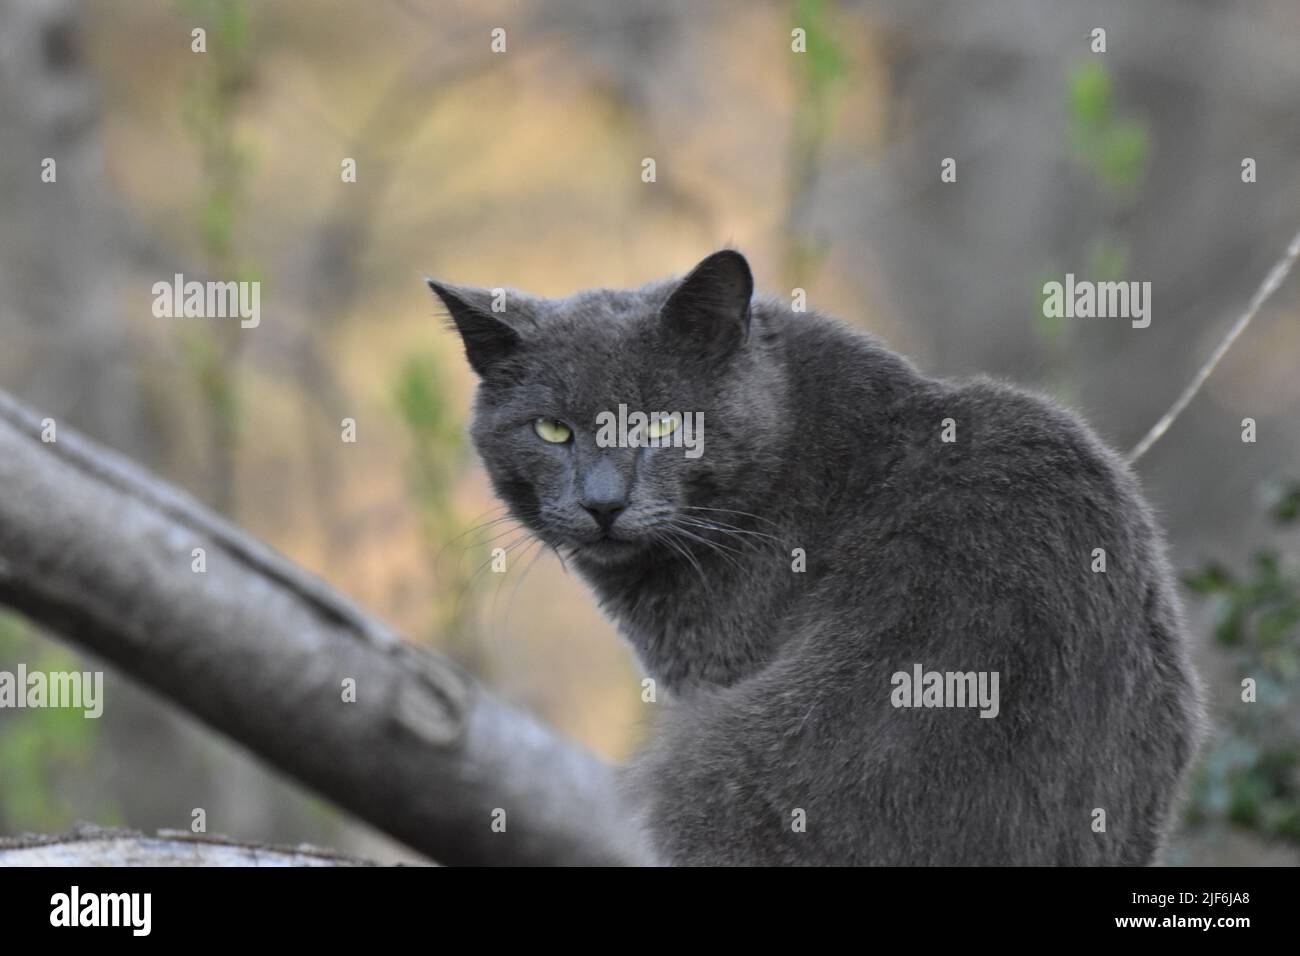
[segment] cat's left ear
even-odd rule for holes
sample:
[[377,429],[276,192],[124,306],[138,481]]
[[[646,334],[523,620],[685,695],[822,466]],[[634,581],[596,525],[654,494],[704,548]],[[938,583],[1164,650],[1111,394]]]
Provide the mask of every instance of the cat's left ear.
[[745,257],[735,250],[722,250],[707,257],[698,264],[671,295],[661,310],[661,317],[666,328],[671,334],[688,340],[712,356],[725,355],[741,344],[748,332],[753,284],[752,274]]

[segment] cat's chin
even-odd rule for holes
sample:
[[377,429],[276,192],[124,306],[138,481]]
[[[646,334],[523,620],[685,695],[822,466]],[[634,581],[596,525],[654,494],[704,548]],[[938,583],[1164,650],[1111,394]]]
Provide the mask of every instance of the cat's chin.
[[635,559],[644,549],[643,542],[603,537],[575,546],[574,551],[576,557],[593,565],[605,567],[621,564]]

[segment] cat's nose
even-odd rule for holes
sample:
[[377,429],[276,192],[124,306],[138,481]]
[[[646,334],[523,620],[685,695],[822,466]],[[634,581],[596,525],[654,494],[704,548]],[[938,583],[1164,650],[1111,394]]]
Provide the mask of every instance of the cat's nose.
[[620,513],[625,509],[628,503],[629,484],[619,467],[618,461],[612,455],[603,455],[591,463],[582,476],[578,497],[578,502],[596,521],[601,530],[607,533]]
[[618,516],[625,508],[626,503],[622,500],[611,500],[607,501],[584,501],[582,506],[596,521],[602,531],[608,532]]

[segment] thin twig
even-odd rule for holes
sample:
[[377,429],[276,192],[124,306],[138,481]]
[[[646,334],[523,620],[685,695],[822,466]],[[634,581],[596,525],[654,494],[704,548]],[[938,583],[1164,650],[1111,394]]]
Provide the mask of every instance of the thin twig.
[[1271,270],[1250,301],[1246,311],[1236,322],[1208,360],[1169,410],[1149,431],[1129,455],[1129,462],[1136,462],[1168,429],[1194,398],[1213,371],[1253,319],[1262,306],[1284,282],[1300,254],[1300,233],[1296,233],[1281,260]]

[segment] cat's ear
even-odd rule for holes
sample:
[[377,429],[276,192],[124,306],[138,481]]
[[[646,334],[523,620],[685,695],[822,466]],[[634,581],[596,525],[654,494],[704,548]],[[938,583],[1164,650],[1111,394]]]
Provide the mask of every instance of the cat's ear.
[[707,257],[697,265],[670,296],[661,311],[662,322],[671,335],[688,340],[713,355],[725,354],[743,342],[748,331],[753,283],[752,273],[744,256],[733,250],[722,250]]
[[480,377],[487,377],[496,365],[511,355],[520,344],[520,335],[498,315],[492,312],[492,293],[488,290],[449,285],[426,277],[426,283],[442,302],[462,339],[469,364]]

